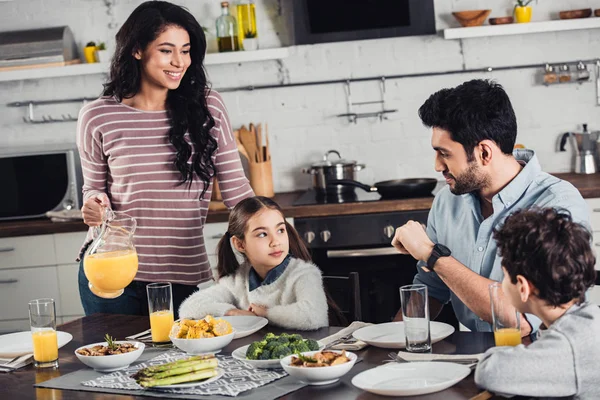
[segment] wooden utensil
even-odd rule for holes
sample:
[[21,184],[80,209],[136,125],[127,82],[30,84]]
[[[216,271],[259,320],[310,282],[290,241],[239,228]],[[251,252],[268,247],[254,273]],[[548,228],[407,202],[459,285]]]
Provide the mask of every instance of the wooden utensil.
[[271,161],[271,157],[269,140],[268,129],[268,125],[269,124],[265,123],[265,127],[266,145],[266,157],[265,157],[267,161]]
[[257,144],[259,161],[257,162],[264,162],[266,161],[264,157],[262,141],[262,139],[261,124],[258,124],[256,128],[256,132]]
[[245,147],[241,142],[240,137],[239,130],[235,130],[234,132],[234,136],[238,150],[238,152],[242,154],[249,162],[250,160],[250,156],[247,151]]
[[[248,155],[248,159],[250,163],[254,163],[258,162],[256,136],[243,125],[240,129],[240,139],[243,146],[246,150]],[[253,128],[253,125],[250,126]]]

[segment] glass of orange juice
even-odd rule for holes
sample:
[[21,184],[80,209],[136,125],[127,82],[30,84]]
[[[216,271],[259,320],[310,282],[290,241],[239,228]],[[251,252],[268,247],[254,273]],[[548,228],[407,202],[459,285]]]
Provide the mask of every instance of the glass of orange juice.
[[172,294],[172,288],[171,283],[165,282],[159,282],[146,285],[150,318],[150,324],[153,344],[164,344],[170,342],[169,335],[174,322],[174,318]]
[[509,300],[502,295],[502,288],[501,283],[496,282],[489,285],[489,289],[491,301],[491,306],[493,321],[493,327],[495,342],[496,346],[516,346],[521,344],[520,317],[520,313],[510,304]]
[[56,330],[56,320],[55,303],[53,299],[46,298],[33,300],[29,302],[29,312],[32,337],[34,362],[34,366],[38,368],[58,368],[58,346]]

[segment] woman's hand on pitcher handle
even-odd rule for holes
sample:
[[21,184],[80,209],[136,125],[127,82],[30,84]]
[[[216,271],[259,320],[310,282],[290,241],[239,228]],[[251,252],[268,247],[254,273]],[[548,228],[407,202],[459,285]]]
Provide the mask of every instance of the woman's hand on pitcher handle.
[[101,193],[94,196],[89,197],[84,203],[82,209],[81,209],[83,217],[84,223],[90,227],[94,227],[98,226],[102,224],[102,216],[105,208],[108,207],[110,208],[110,202],[107,195],[105,193]]

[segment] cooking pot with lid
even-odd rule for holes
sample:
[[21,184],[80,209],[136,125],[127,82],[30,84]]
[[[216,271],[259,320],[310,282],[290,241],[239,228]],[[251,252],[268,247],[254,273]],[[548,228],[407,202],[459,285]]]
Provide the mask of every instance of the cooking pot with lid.
[[[313,188],[320,192],[333,192],[342,193],[354,191],[354,187],[343,185],[332,185],[328,183],[331,181],[352,179],[350,180],[357,180],[357,172],[365,168],[365,164],[360,164],[355,161],[342,159],[340,153],[335,150],[330,150],[323,155],[323,160],[313,164],[308,168],[302,169],[302,172],[312,175]],[[337,155],[338,159],[330,160],[329,157],[332,154]]]

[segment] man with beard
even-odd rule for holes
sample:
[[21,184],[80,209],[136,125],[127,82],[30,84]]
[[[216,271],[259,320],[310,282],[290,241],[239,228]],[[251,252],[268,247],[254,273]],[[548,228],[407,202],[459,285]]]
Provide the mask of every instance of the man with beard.
[[[432,95],[419,109],[419,115],[425,126],[432,128],[432,146],[435,151],[435,170],[443,174],[447,184],[436,196],[429,214],[426,229],[418,222],[410,221],[397,229],[392,243],[399,252],[412,255],[418,262],[414,284],[425,284],[428,288],[431,319],[435,317],[449,300],[459,321],[472,331],[491,331],[492,319],[488,286],[495,281],[502,281],[503,274],[496,244],[492,237],[493,230],[503,223],[504,219],[516,210],[533,207],[561,207],[570,210],[574,221],[590,226],[587,206],[577,189],[567,182],[543,172],[533,150],[513,150],[517,133],[517,122],[511,103],[506,93],[499,84],[484,80],[471,80],[451,89],[444,89]],[[540,320],[535,316],[527,314],[521,317],[521,334],[525,337],[539,326]],[[401,320],[403,314],[399,311],[394,320]]]

